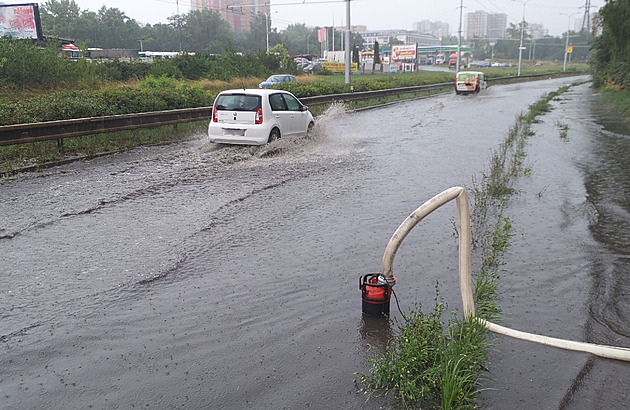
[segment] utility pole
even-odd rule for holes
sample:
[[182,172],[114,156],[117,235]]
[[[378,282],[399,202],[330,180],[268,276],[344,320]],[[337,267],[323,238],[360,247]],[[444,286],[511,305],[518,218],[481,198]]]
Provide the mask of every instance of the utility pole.
[[351,61],[351,54],[352,52],[350,42],[350,27],[351,29],[350,23],[351,19],[350,18],[350,0],[346,0],[346,22],[345,45],[345,84],[350,84],[351,81],[350,77]]
[[591,5],[591,1],[590,0],[586,0],[585,6],[585,12],[582,24],[582,29],[584,29],[586,24],[587,32],[587,34],[590,39],[591,30],[591,26],[590,28],[591,23],[590,12]]

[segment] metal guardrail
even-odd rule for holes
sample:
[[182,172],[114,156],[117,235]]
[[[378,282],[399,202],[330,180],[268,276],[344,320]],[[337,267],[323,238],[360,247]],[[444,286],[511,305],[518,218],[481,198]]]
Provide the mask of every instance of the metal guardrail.
[[317,105],[328,104],[336,102],[344,102],[362,100],[374,98],[380,98],[390,96],[398,96],[404,94],[413,94],[421,92],[432,91],[438,90],[449,87],[453,87],[454,82],[442,83],[427,85],[407,87],[383,90],[337,94],[309,97],[303,97],[299,100],[306,105]]
[[68,138],[120,131],[154,127],[204,120],[211,118],[212,107],[202,107],[201,108],[183,109],[160,111],[141,113],[76,119],[0,126],[0,145],[12,145],[44,141],[57,140],[61,146],[63,138]]
[[[0,126],[0,146],[23,144],[44,141],[57,140],[59,146],[63,146],[63,139],[104,133],[162,126],[198,121],[209,120],[211,116],[212,107],[199,107],[201,108],[182,109],[130,114],[33,123]],[[453,86],[453,82],[374,91],[358,92],[299,98],[306,105],[318,105],[378,98],[431,91],[435,91]],[[586,74],[583,72],[563,72],[520,76],[489,78],[487,82],[497,82],[518,79],[544,79],[552,77],[579,75]]]

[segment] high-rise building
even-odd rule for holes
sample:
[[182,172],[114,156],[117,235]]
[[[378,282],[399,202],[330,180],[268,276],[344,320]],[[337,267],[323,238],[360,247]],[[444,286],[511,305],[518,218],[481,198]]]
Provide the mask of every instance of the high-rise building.
[[413,24],[413,30],[422,33],[431,34],[441,39],[444,36],[449,36],[450,34],[449,24],[438,21],[422,20]]
[[473,13],[467,13],[466,24],[466,39],[481,38],[485,38],[487,34],[487,27],[488,13],[478,10]]
[[528,26],[526,26],[531,38],[534,40],[538,40],[543,38],[549,35],[549,30],[545,28],[542,24],[533,23]]
[[505,38],[507,23],[507,15],[502,13],[492,13],[488,15],[487,25],[487,29],[486,38],[494,41]]
[[253,17],[259,14],[263,14],[269,17],[270,9],[270,5],[268,0],[191,0],[191,10],[197,10],[208,9],[220,13],[221,17],[230,24],[234,31],[246,31],[250,29],[250,23]]
[[479,10],[472,13],[468,13],[465,21],[466,25],[465,35],[467,39],[480,38],[491,40],[495,40],[504,38],[507,25],[507,14],[489,13]]

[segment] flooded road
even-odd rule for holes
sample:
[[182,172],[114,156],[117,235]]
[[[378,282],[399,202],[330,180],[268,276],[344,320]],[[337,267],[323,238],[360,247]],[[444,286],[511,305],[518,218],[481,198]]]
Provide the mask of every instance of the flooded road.
[[[0,349],[0,393],[3,408],[175,408],[379,408],[379,402],[367,402],[354,385],[354,372],[367,371],[367,361],[395,329],[362,317],[358,277],[379,270],[387,240],[407,215],[433,195],[455,185],[470,187],[473,176],[479,175],[518,114],[541,96],[576,79],[560,79],[516,85],[494,86],[477,96],[445,95],[352,114],[334,107],[319,121],[313,136],[305,140],[284,139],[262,148],[211,146],[200,136],[178,146],[145,148],[0,181]],[[627,265],[627,230],[598,226],[608,217],[616,227],[628,223],[628,177],[620,160],[628,137],[605,129],[592,109],[593,91],[583,84],[561,99],[539,127],[527,150],[533,173],[521,180],[509,213],[517,234],[506,258],[506,272],[501,281],[505,325],[553,336],[628,346]],[[627,399],[607,391],[614,382],[628,385],[630,366],[497,338],[487,385],[497,389],[482,393],[482,408],[578,407],[606,396],[616,405]],[[395,257],[396,291],[403,311],[421,304],[432,308],[436,284],[450,308],[461,311],[457,282],[457,252],[453,224],[455,212],[447,206],[428,218],[409,235]],[[560,138],[558,121],[567,122],[572,117],[567,138]],[[619,185],[625,186],[626,201],[617,201]]]

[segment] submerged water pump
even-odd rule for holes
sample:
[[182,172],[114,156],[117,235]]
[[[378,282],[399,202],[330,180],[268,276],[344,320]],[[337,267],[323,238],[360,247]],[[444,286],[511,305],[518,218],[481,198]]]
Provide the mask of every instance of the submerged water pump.
[[362,296],[362,311],[364,315],[371,316],[389,315],[390,309],[390,303],[392,288],[396,282],[394,277],[387,278],[379,273],[363,275],[359,279],[359,286]]

